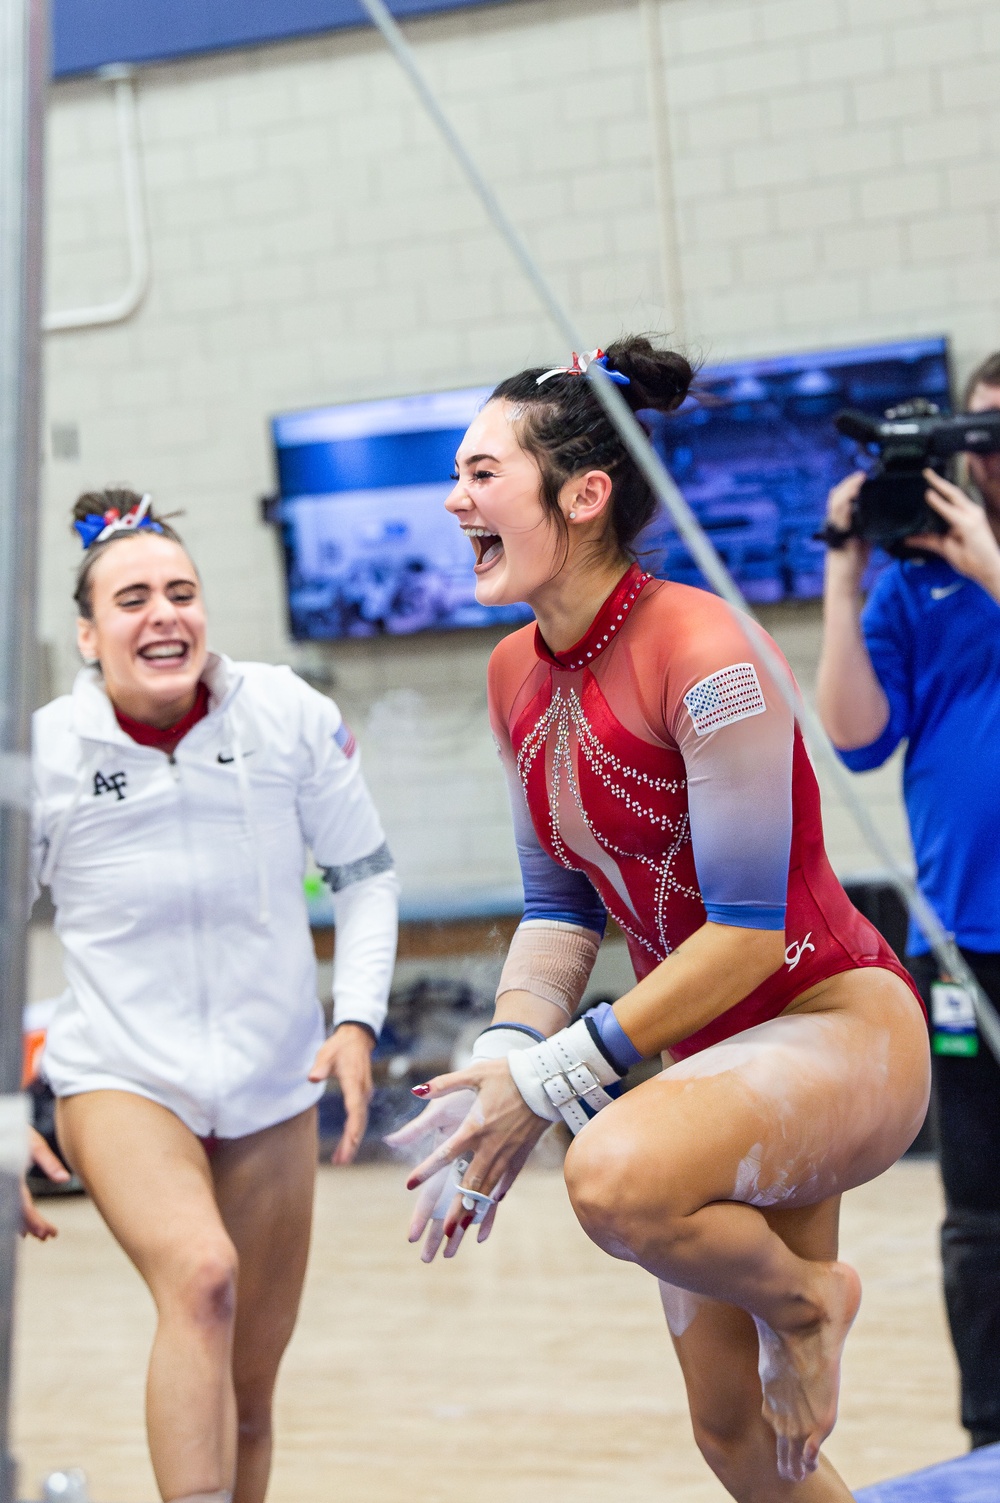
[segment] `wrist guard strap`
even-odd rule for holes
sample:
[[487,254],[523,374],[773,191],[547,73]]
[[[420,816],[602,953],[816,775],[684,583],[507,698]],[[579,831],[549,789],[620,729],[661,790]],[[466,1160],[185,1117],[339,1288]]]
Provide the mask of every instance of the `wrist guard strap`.
[[513,1023],[502,1023],[489,1026],[475,1041],[472,1048],[472,1060],[479,1061],[505,1058],[511,1051],[527,1049],[544,1040],[544,1035],[525,1024]]
[[596,1043],[584,1018],[537,1045],[510,1053],[508,1059],[511,1076],[526,1103],[536,1115],[552,1122],[562,1119],[576,1135],[595,1114],[615,1099],[604,1087],[617,1085],[623,1072],[616,1069]]
[[582,998],[599,950],[600,936],[593,931],[572,923],[541,919],[523,921],[515,931],[502,972],[496,999],[509,990],[523,990],[554,1005],[571,1019]]

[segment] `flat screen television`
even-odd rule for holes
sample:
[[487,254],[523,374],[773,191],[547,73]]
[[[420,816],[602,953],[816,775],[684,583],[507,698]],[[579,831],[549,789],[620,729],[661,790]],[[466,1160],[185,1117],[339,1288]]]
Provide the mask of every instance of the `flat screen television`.
[[284,543],[291,631],[296,639],[330,639],[519,623],[532,618],[528,606],[491,609],[476,603],[472,547],[444,506],[457,451],[465,431],[493,388],[484,387],[330,407],[276,417],[272,422],[279,486],[277,513]]
[[[664,462],[748,600],[756,604],[821,595],[825,548],[812,537],[823,524],[828,490],[859,465],[859,448],[834,430],[833,417],[844,406],[877,414],[910,398],[923,397],[950,411],[950,375],[947,339],[937,337],[832,350],[748,359],[703,368],[698,377],[696,394],[668,419],[652,414],[654,441]],[[666,515],[656,517],[639,542],[646,563],[656,575],[702,586],[705,582]],[[874,570],[888,562],[884,555],[874,561]]]
[[[522,622],[532,615],[523,605],[494,610],[476,603],[472,549],[443,505],[458,444],[491,389],[483,387],[318,408],[276,416],[272,421],[279,494],[269,513],[282,529],[291,632],[299,640],[396,634]],[[816,596],[821,592],[823,547],[811,538],[823,521],[827,490],[857,465],[857,449],[833,429],[834,412],[847,405],[874,412],[919,395],[948,410],[950,385],[947,343],[942,337],[742,361],[702,369],[695,394],[669,419],[650,413],[654,444],[749,600],[757,603]],[[704,583],[667,517],[659,514],[637,542],[641,559],[659,575],[695,584]]]

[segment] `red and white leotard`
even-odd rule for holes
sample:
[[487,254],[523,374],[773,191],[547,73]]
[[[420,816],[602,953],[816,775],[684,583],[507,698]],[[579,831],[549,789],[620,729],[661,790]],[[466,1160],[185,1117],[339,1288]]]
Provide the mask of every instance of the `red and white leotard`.
[[787,946],[782,967],[726,1013],[670,1049],[677,1060],[781,1013],[792,1000],[821,980],[852,968],[878,966],[910,979],[884,939],[850,902],[825,856],[818,785],[795,721],[728,604],[706,591],[652,579],[633,564],[605,603],[585,637],[565,653],[550,652],[536,626],[526,626],[500,642],[488,669],[491,718],[508,779],[525,894],[525,920],[559,920],[602,931],[607,909],[624,932],[637,978],[644,977],[705,922],[785,931]]

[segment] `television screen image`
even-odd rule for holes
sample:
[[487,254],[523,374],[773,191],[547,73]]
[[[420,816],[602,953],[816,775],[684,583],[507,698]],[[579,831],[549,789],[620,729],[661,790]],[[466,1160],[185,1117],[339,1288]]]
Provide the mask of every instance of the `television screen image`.
[[[317,408],[272,419],[280,497],[271,515],[280,523],[286,561],[290,626],[295,639],[328,639],[475,627],[531,620],[528,607],[487,608],[476,603],[472,548],[444,507],[457,447],[491,388],[484,387]],[[760,603],[820,594],[824,548],[811,537],[823,524],[827,490],[859,464],[858,448],[833,428],[834,414],[847,405],[874,413],[919,395],[949,409],[949,372],[946,340],[931,338],[838,350],[751,359],[703,368],[694,395],[671,417],[649,414],[654,444],[749,601]],[[694,584],[705,583],[666,516],[659,513],[637,542],[641,560],[659,576]]]
[[459,443],[492,388],[471,389],[326,408],[274,418],[272,426],[277,453],[280,494],[279,516],[285,548],[291,628],[296,639],[326,639],[473,627],[531,620],[527,606],[491,609],[476,603],[473,548],[444,506]]
[[[947,341],[942,337],[747,360],[706,367],[698,375],[695,395],[670,417],[653,416],[654,441],[665,464],[749,601],[759,603],[821,595],[825,548],[812,537],[823,526],[828,490],[860,465],[859,448],[834,430],[833,417],[845,406],[881,415],[886,408],[919,396],[935,402],[944,413],[951,409]],[[656,575],[703,586],[705,582],[667,516],[659,515],[638,541],[645,562]]]

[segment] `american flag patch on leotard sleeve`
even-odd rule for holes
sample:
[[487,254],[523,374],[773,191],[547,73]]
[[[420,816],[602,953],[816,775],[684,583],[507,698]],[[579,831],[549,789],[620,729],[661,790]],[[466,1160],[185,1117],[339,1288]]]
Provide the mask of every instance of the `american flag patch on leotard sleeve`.
[[354,735],[346,723],[342,720],[334,735],[334,739],[346,757],[350,758],[356,751],[357,745]]
[[721,727],[764,713],[766,706],[756,670],[751,663],[738,663],[719,670],[702,680],[684,695],[684,703],[688,710],[697,735],[701,736]]

